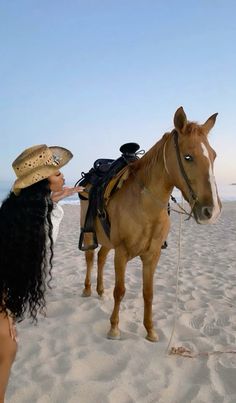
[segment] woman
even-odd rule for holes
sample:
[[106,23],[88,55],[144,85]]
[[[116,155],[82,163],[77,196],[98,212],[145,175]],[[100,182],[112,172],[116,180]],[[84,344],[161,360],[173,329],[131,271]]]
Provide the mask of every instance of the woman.
[[23,320],[26,315],[36,322],[38,313],[45,313],[45,294],[46,288],[51,278],[53,247],[64,211],[56,202],[63,198],[82,191],[82,187],[69,188],[64,186],[64,177],[60,170],[73,156],[69,150],[58,146],[50,147],[39,145],[27,149],[15,159],[12,165],[17,177],[12,190],[0,207],[0,403],[3,403],[12,364],[15,358],[17,347],[14,322]]

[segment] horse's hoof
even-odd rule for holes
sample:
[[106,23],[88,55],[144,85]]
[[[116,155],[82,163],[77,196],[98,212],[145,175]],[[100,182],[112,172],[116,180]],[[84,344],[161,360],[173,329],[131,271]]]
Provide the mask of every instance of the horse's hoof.
[[84,289],[82,295],[82,297],[90,297],[91,295],[91,290],[88,290]]
[[110,330],[107,334],[107,338],[109,339],[116,340],[120,340],[120,337],[121,339],[119,328],[118,330],[110,329]]
[[153,342],[157,342],[159,341],[159,337],[156,331],[152,331],[148,333],[146,337],[147,340]]
[[97,290],[97,293],[99,297],[103,297],[104,291],[105,290]]

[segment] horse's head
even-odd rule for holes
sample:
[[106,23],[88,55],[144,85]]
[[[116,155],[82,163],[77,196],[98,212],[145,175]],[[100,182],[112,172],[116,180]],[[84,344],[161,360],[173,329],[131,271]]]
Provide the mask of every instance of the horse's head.
[[213,166],[216,154],[210,145],[208,139],[208,134],[215,124],[217,113],[208,118],[205,123],[201,125],[193,122],[188,122],[184,111],[181,106],[176,112],[174,116],[174,123],[175,129],[172,133],[173,138],[172,140],[175,145],[171,150],[175,149],[171,156],[172,163],[169,169],[174,180],[174,185],[180,189],[184,197],[190,204],[196,221],[200,224],[206,224],[215,222],[221,211],[221,203],[218,195],[217,188],[213,171]]

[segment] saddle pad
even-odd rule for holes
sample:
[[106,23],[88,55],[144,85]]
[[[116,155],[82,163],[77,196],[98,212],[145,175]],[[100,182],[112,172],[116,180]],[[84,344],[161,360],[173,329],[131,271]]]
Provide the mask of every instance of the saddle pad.
[[107,185],[104,194],[104,200],[106,204],[107,204],[111,195],[111,192],[116,189],[120,189],[125,181],[126,181],[130,173],[130,170],[128,165],[127,165],[112,178]]

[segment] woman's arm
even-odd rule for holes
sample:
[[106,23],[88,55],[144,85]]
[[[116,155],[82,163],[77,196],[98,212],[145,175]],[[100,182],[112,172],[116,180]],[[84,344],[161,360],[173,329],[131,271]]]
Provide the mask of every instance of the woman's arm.
[[51,198],[53,202],[57,202],[76,193],[78,193],[83,192],[84,188],[85,187],[79,186],[75,186],[77,187],[64,187],[62,191],[56,192],[52,192],[51,197]]

